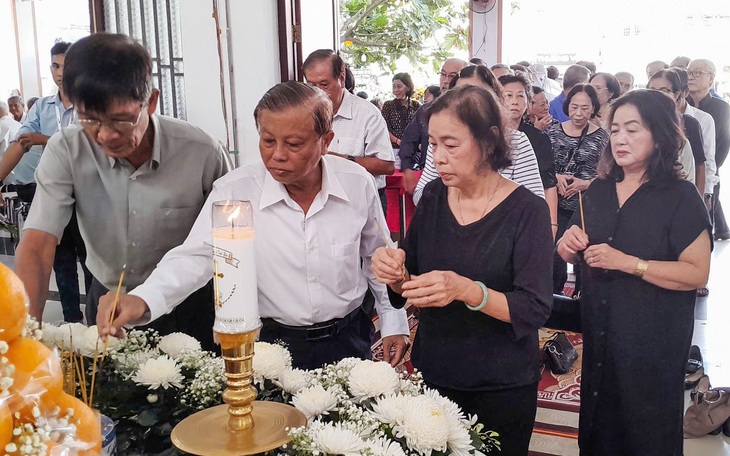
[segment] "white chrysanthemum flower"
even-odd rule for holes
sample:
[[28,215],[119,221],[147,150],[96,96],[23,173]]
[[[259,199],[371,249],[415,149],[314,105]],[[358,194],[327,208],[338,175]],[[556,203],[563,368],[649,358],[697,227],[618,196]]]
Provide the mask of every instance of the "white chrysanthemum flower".
[[52,324],[44,323],[42,326],[42,337],[41,342],[48,347],[51,348],[61,343],[61,329],[57,326]]
[[403,410],[403,418],[401,424],[394,426],[395,435],[406,439],[408,447],[417,452],[424,454],[429,454],[433,451],[439,451],[443,452],[447,449],[448,435],[448,422],[446,414],[436,402],[425,396],[407,398]]
[[139,367],[151,359],[156,358],[161,354],[156,350],[145,350],[143,351],[138,351],[130,353],[117,354],[114,358],[115,362],[115,368],[123,374],[130,374],[136,371]]
[[293,397],[291,403],[306,416],[309,421],[315,418],[335,409],[338,402],[338,394],[334,391],[325,389],[320,385],[314,385],[301,391]]
[[[75,336],[74,337],[74,345],[75,351],[83,356],[88,357],[101,356],[104,349],[104,341],[99,338],[97,325],[88,327],[77,343]],[[109,335],[106,350],[109,352],[114,352],[121,344],[120,339]]]
[[391,426],[394,426],[402,422],[403,418],[403,410],[406,403],[406,398],[402,395],[386,395],[386,396],[379,398],[372,406],[371,414],[378,420]]
[[176,359],[180,354],[182,350],[191,350],[198,351],[202,350],[200,342],[194,338],[186,334],[179,332],[175,332],[161,338],[159,342],[158,347],[162,352],[167,354]]
[[437,390],[429,388],[424,388],[423,395],[431,399],[443,409],[446,414],[468,426],[468,421],[460,407],[454,402],[440,394]]
[[468,428],[464,426],[461,422],[451,417],[447,418],[448,426],[447,424],[448,434],[447,445],[452,456],[466,456],[471,455],[474,449],[471,436]]
[[353,431],[343,427],[339,424],[326,423],[321,426],[316,428],[312,433],[312,438],[314,443],[324,455],[331,455],[358,456],[362,450],[366,448],[366,443]]
[[61,333],[57,344],[63,351],[76,351],[78,347],[81,343],[88,328],[84,325],[80,323],[70,323],[59,326],[60,333]]
[[140,385],[145,385],[152,389],[157,389],[161,387],[167,389],[173,386],[181,389],[184,378],[179,367],[174,359],[172,359],[166,355],[162,355],[157,358],[151,359],[142,364],[132,378],[134,382]]
[[310,377],[307,372],[299,369],[286,369],[279,375],[278,380],[274,382],[287,393],[293,395],[298,393],[310,384]]
[[254,346],[253,370],[256,377],[261,377],[271,380],[277,380],[283,372],[291,367],[291,355],[287,349],[281,345],[262,342],[256,342]]
[[364,361],[363,359],[352,357],[346,357],[348,358],[344,358],[336,363],[337,368],[340,369],[344,368],[345,369],[350,370],[357,365]]
[[399,386],[400,378],[398,374],[390,364],[383,362],[376,362],[369,360],[365,360],[355,365],[350,371],[348,379],[348,385],[351,393],[354,398],[361,401],[365,399],[376,397],[396,392]]
[[367,441],[367,444],[372,453],[379,456],[407,456],[398,442],[389,439],[383,438],[378,438],[371,440]]

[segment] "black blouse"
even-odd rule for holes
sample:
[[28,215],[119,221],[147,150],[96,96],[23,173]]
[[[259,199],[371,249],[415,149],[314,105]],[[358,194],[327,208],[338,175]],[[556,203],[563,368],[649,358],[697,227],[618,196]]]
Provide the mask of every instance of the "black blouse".
[[520,123],[519,130],[527,136],[534,150],[538,165],[542,182],[545,189],[555,187],[557,183],[555,173],[555,169],[550,139],[547,135],[528,123],[523,119]]
[[[551,285],[552,241],[548,208],[544,200],[523,187],[519,187],[482,219],[465,226],[459,224],[448,205],[447,188],[439,178],[425,186],[422,200],[417,208],[402,246],[406,253],[406,267],[411,274],[421,274],[436,270],[447,270],[484,283],[488,288],[504,293],[507,297],[511,323],[503,322],[483,313],[468,310],[462,301],[455,301],[442,308],[424,308],[420,313],[420,321],[412,352],[413,365],[423,372],[424,380],[441,387],[467,391],[496,390],[528,385],[539,381],[540,354],[537,331],[550,315],[552,303]],[[390,292],[395,306],[404,299]]]
[[[624,450],[631,447],[632,454],[653,455],[682,455],[682,417],[684,409],[683,378],[694,325],[695,291],[678,291],[661,288],[630,274],[587,267],[583,261],[580,266],[583,285],[581,313],[584,340],[581,391],[580,443],[584,447],[595,432],[621,436],[605,454],[627,454]],[[677,180],[645,183],[619,207],[615,181],[597,178],[583,195],[586,230],[591,245],[606,243],[624,253],[647,260],[676,261],[681,253],[705,230],[711,230],[707,211],[695,187],[689,181]],[[576,211],[570,225],[580,225],[580,216]]]

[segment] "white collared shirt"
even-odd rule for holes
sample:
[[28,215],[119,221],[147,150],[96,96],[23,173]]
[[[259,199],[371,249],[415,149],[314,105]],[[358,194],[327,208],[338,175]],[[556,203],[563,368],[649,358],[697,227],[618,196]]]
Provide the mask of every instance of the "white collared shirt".
[[[345,155],[352,155],[358,157],[376,157],[386,161],[394,162],[394,156],[386,123],[380,111],[371,103],[344,90],[343,100],[333,120],[332,128],[335,134],[334,138],[329,147],[330,151]],[[386,184],[385,175],[375,176],[378,189],[384,188]]]
[[[375,307],[380,317],[382,335],[409,334],[405,310],[392,308],[385,286],[376,280],[370,268],[372,256],[376,248],[386,245],[378,226],[387,227],[372,177],[362,166],[336,156],[325,156],[322,160],[322,187],[306,213],[292,200],[284,186],[273,179],[262,163],[253,163],[237,169],[218,180],[185,242],[165,255],[147,281],[129,293],[143,299],[150,308],[150,321],[170,312],[191,293],[209,281],[213,275],[211,206],[214,201],[249,200],[253,205],[259,313],[262,318],[271,318],[284,325],[307,326],[345,316],[360,306],[369,284],[375,298]],[[147,320],[134,323],[144,324]]]
[[694,118],[699,122],[702,132],[703,145],[705,157],[705,171],[706,175],[705,194],[712,194],[714,190],[714,185],[719,182],[719,178],[716,174],[717,168],[715,158],[715,123],[713,117],[709,114],[694,107],[687,103],[684,113]]
[[8,114],[0,118],[0,159],[2,159],[9,144],[16,136],[22,124],[14,120],[12,115]]

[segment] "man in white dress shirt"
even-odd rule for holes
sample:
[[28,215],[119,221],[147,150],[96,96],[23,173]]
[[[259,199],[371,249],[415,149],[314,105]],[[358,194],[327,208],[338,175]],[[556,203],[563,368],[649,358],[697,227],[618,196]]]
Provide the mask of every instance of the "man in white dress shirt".
[[346,64],[333,50],[323,49],[312,52],[303,63],[303,71],[308,84],[315,86],[325,91],[333,105],[334,118],[332,128],[335,136],[329,146],[329,153],[346,158],[359,164],[375,177],[383,209],[386,212],[385,184],[385,176],[395,173],[394,156],[386,123],[381,113],[373,104],[350,93],[345,88]]
[[216,201],[247,200],[252,203],[256,233],[255,242],[259,312],[263,322],[259,339],[271,342],[281,339],[289,345],[295,367],[310,369],[348,357],[369,358],[373,332],[372,320],[360,307],[368,287],[372,289],[380,318],[385,360],[394,365],[400,362],[408,346],[409,332],[405,310],[391,307],[386,287],[376,280],[370,268],[371,258],[376,248],[386,245],[379,230],[386,225],[372,177],[363,167],[326,153],[333,138],[331,102],[323,91],[299,82],[290,81],[275,86],[264,95],[254,113],[260,136],[259,146],[262,161],[239,168],[218,180],[185,242],[167,254],[143,284],[122,296],[111,329],[108,323],[114,298],[111,292],[101,299],[97,321],[101,335],[113,334],[123,325],[145,324],[171,311],[189,293],[210,280],[213,275],[212,228],[211,205]]
[[2,158],[8,145],[15,137],[21,126],[20,122],[16,121],[10,113],[8,105],[4,102],[0,101],[0,159]]

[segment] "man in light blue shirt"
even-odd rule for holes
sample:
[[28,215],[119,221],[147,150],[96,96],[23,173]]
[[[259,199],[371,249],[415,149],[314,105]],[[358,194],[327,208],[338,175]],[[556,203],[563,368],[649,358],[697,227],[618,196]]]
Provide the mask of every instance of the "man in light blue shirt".
[[[63,70],[66,52],[72,43],[58,42],[51,49],[51,70],[54,82],[59,88],[57,95],[40,98],[29,111],[14,141],[9,145],[0,165],[0,183],[11,185],[22,201],[30,203],[35,193],[35,172],[48,139],[54,134],[74,121],[74,107],[63,91]],[[54,269],[65,320],[69,322],[80,322],[84,318],[80,308],[80,295],[77,268],[78,257],[84,270],[85,282],[87,289],[93,277],[85,265],[86,251],[75,216],[70,221],[56,249],[54,261]]]

